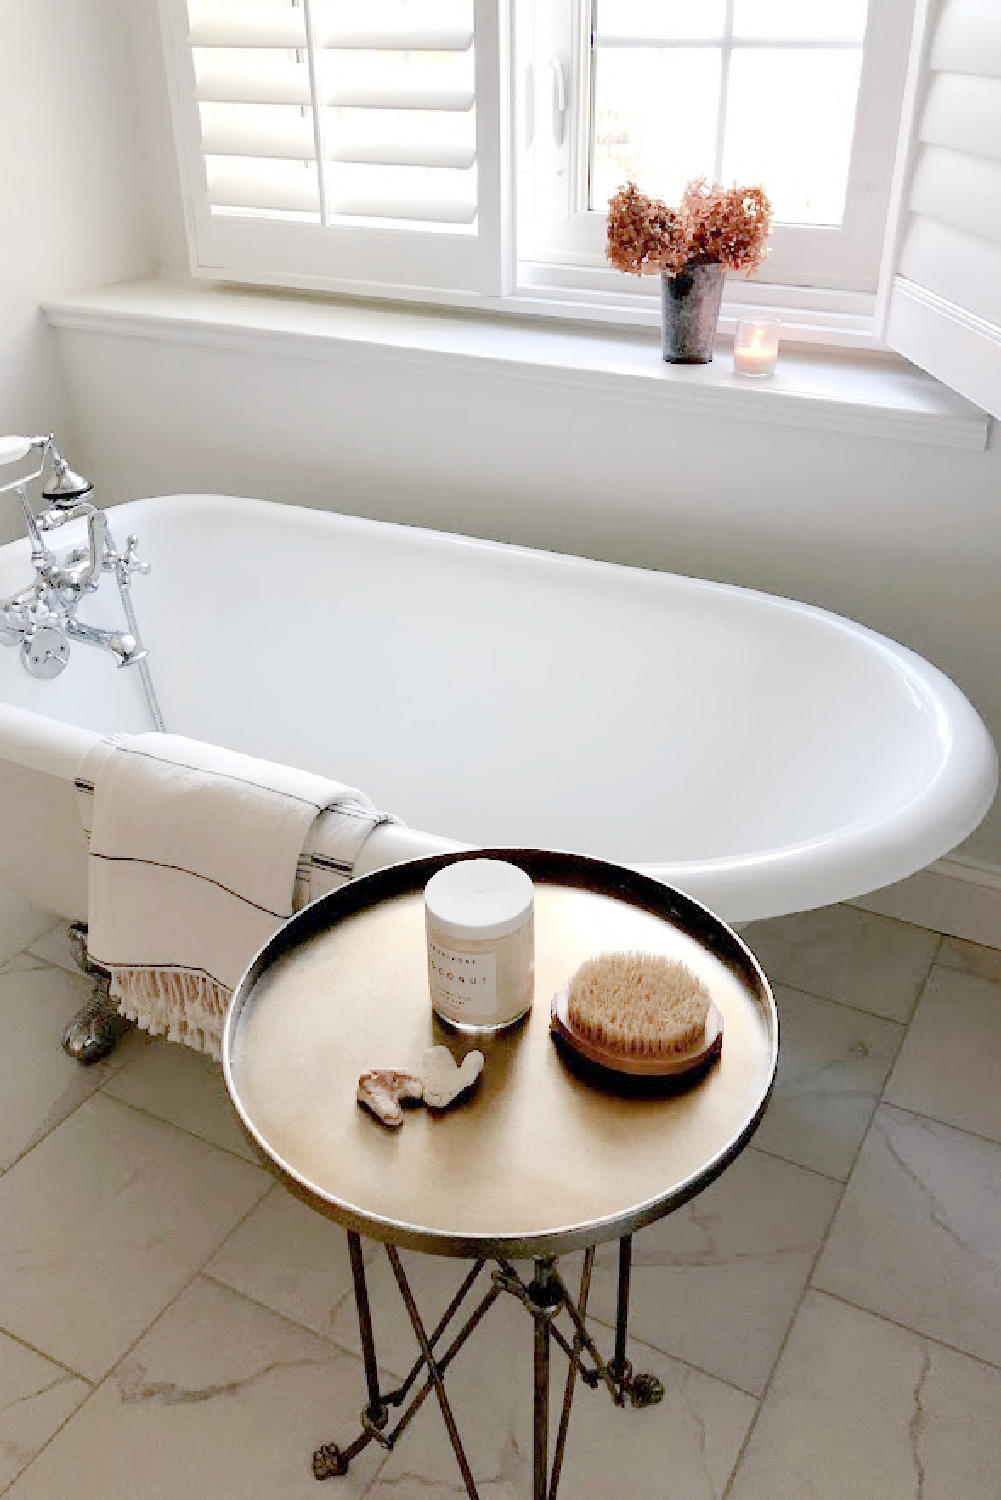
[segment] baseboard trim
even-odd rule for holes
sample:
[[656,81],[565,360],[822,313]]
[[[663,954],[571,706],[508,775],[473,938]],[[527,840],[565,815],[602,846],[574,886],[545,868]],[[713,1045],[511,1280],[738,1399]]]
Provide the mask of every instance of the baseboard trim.
[[986,946],[1001,949],[1001,865],[958,855],[944,858],[906,880],[856,899],[851,905]]

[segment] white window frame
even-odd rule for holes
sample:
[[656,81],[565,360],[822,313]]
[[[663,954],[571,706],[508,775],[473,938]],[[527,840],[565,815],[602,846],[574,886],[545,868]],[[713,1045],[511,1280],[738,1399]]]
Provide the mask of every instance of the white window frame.
[[[592,0],[519,0],[520,69],[534,84],[534,127],[531,147],[522,142],[519,182],[521,216],[519,228],[520,283],[530,289],[558,288],[621,300],[630,295],[651,297],[640,281],[610,270],[604,260],[607,213],[586,209],[591,76],[590,47]],[[914,0],[870,0],[847,199],[842,228],[776,225],[768,259],[753,280],[759,287],[812,288],[831,293],[864,293],[869,300],[877,287],[914,16]],[[568,113],[562,146],[554,142],[552,124],[555,65],[560,67],[566,82]],[[872,301],[841,297],[841,306],[871,309]],[[794,301],[783,294],[779,303]]]

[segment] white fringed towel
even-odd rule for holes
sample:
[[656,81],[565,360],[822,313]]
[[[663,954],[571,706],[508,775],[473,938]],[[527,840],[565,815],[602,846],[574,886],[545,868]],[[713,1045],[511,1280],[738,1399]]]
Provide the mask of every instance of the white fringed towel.
[[255,953],[292,912],[321,891],[350,880],[357,855],[373,827],[386,820],[359,791],[315,775],[178,736],[153,733],[104,739],[86,755],[77,775],[82,820],[90,835],[88,948],[92,960],[111,972],[111,993],[124,1013],[148,1030],[219,1057],[223,1018],[233,989]]

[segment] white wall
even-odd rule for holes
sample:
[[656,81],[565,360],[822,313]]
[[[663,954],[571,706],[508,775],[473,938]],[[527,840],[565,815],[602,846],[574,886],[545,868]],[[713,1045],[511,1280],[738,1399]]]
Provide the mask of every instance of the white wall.
[[[129,0],[0,0],[0,201],[3,227],[0,236],[0,432],[55,430],[71,452],[75,433],[54,339],[37,308],[42,297],[139,276],[153,268],[154,254],[145,184],[144,121],[134,95],[126,21]],[[0,537],[10,537],[17,529],[16,514],[2,501]]]
[[[80,460],[117,497],[189,489],[253,494],[541,545],[761,587],[833,608],[904,641],[947,671],[968,693],[1001,743],[1001,588],[1001,450],[977,454],[911,443],[707,419],[513,389],[482,379],[404,378],[399,372],[66,331],[60,337]],[[36,7],[92,24],[91,53],[101,44],[104,70],[125,66],[121,18],[126,11],[133,72],[139,84],[150,197],[143,207],[132,198],[136,160],[110,157],[104,180],[109,216],[104,254],[92,257],[90,285],[112,280],[110,242],[118,242],[123,264],[138,265],[147,225],[157,263],[178,271],[186,265],[180,195],[172,162],[165,84],[157,49],[156,0],[118,0],[105,6],[63,0]],[[68,178],[78,169],[76,123],[54,120],[48,150]],[[968,852],[1001,865],[1001,810],[969,842]],[[22,264],[22,317],[35,287],[55,293],[57,277],[30,279]],[[37,50],[41,22],[19,19],[19,34]],[[85,284],[79,255],[72,266],[76,286]]]

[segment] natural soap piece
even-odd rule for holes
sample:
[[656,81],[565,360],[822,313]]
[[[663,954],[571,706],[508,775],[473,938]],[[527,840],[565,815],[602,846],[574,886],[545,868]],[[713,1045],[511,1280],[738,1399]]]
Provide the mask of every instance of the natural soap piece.
[[375,1069],[363,1073],[360,1078],[357,1093],[357,1102],[367,1108],[386,1126],[394,1129],[402,1125],[404,1117],[400,1101],[421,1101],[425,1089],[421,1079],[401,1071],[386,1069]]
[[423,1055],[422,1064],[423,1095],[425,1104],[432,1109],[444,1109],[476,1082],[483,1068],[484,1060],[483,1053],[476,1049],[466,1054],[461,1065],[457,1065],[449,1049],[442,1044],[426,1050]]

